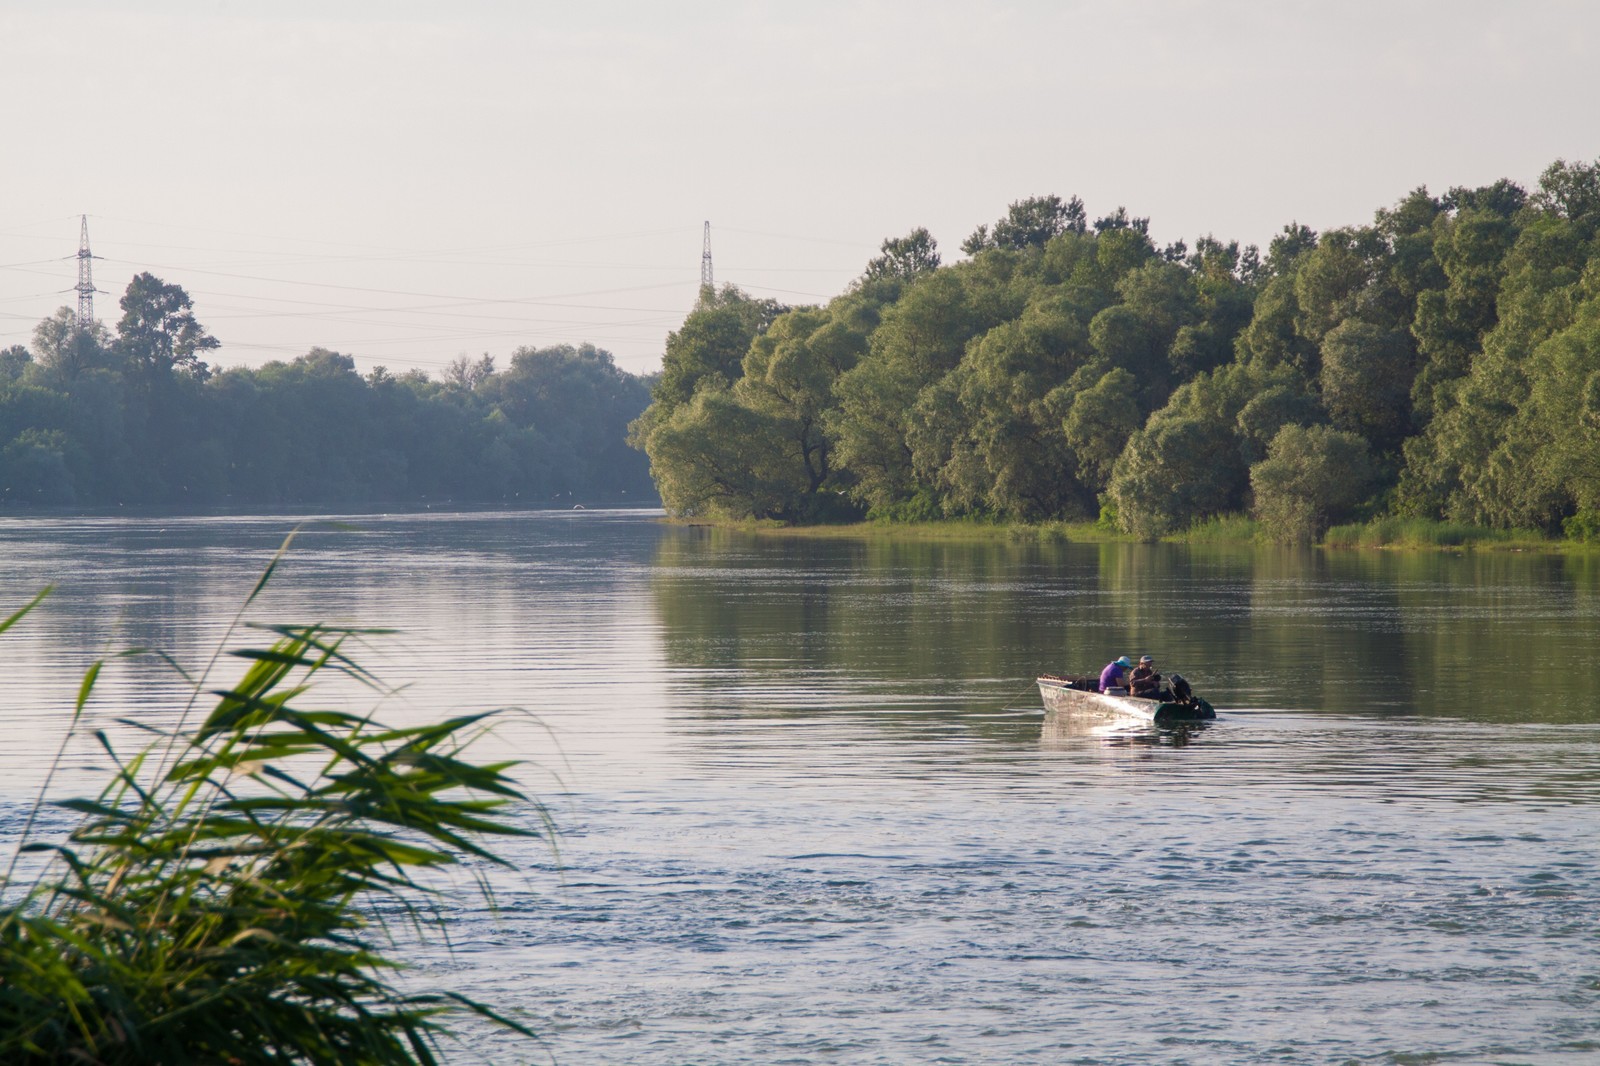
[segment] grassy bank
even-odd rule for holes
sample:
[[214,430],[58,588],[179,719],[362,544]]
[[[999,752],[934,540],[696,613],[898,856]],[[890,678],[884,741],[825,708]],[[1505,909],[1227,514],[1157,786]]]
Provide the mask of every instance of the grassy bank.
[[836,524],[794,525],[772,520],[669,520],[677,524],[731,530],[759,535],[812,539],[884,539],[938,541],[970,541],[1113,542],[1131,540],[1126,535],[1106,529],[1091,522],[1008,523],[961,519],[926,522],[892,522],[870,521]]
[[[1011,523],[960,519],[925,522],[868,521],[840,524],[792,525],[772,520],[682,520],[679,524],[727,529],[759,535],[814,539],[888,539],[918,541],[1011,541],[1053,543],[1135,543],[1139,539],[1096,522]],[[1600,552],[1600,540],[1551,537],[1535,530],[1504,530],[1428,519],[1387,517],[1332,527],[1318,546],[1331,549],[1447,550],[1574,552]],[[1161,537],[1162,542],[1197,544],[1256,544],[1266,542],[1258,523],[1243,514],[1210,517],[1179,533]]]
[[1366,522],[1332,527],[1324,537],[1324,547],[1335,548],[1449,549],[1558,551],[1567,550],[1596,550],[1600,545],[1551,537],[1535,530],[1498,530],[1462,523],[1420,518],[1383,517]]

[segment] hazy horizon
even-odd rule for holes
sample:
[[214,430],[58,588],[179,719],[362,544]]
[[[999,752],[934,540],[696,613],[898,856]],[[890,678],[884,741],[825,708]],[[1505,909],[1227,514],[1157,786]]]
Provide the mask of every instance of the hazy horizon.
[[689,12],[629,2],[548,11],[506,3],[466,3],[445,14],[418,3],[281,4],[269,11],[156,2],[135,13],[102,2],[30,5],[0,13],[0,82],[13,161],[0,214],[0,346],[28,342],[38,320],[74,300],[79,214],[89,216],[99,319],[114,327],[127,279],[145,269],[190,291],[198,318],[222,341],[215,365],[256,365],[322,346],[355,355],[359,366],[436,371],[459,354],[507,357],[516,346],[594,342],[634,373],[656,369],[665,337],[691,307],[699,281],[702,221],[711,220],[717,280],[790,303],[822,302],[844,290],[886,239],[926,225],[949,263],[967,234],[1027,195],[1081,195],[1093,218],[1125,205],[1161,244],[1205,235],[1263,245],[1291,219],[1319,229],[1362,223],[1419,184],[1436,191],[1510,178],[1531,187],[1549,162],[1600,156],[1600,137],[1572,121],[1600,86],[1594,43],[1600,10],[1574,0],[1527,3],[1250,4],[1161,1],[1135,5],[1105,3],[702,5]]

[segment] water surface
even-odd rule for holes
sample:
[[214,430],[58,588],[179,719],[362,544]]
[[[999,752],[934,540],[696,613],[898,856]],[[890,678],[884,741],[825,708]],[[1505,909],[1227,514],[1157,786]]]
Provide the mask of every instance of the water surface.
[[[508,716],[494,743],[533,761],[525,776],[562,826],[559,860],[538,843],[513,846],[498,917],[463,899],[453,912],[454,954],[436,945],[416,953],[420,980],[455,986],[524,1012],[542,1046],[474,1032],[463,1059],[570,1063],[1582,1063],[1600,1060],[1600,831],[1600,656],[1600,565],[1556,556],[1285,552],[1193,547],[789,541],[659,525],[649,513],[546,513],[352,517],[353,530],[311,527],[247,617],[263,621],[335,620],[398,627],[365,660],[406,691],[385,710],[398,718],[518,704],[537,717]],[[93,657],[138,644],[203,665],[286,530],[283,518],[13,520],[0,523],[0,603],[20,604],[46,581],[57,588],[36,615],[0,639],[7,680],[0,723],[0,831],[9,834],[56,745],[81,671]],[[1222,714],[1209,728],[1172,733],[1087,726],[1042,715],[1030,678],[1148,652],[1186,675]],[[154,659],[110,665],[91,713],[127,744],[113,718],[172,721],[182,688]],[[63,787],[92,783],[99,761],[88,743],[70,752]]]

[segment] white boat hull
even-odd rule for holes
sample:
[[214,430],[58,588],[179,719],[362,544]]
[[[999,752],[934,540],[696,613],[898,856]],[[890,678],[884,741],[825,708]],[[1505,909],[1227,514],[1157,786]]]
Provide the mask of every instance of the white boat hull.
[[1041,676],[1037,682],[1046,711],[1106,719],[1137,720],[1159,724],[1212,719],[1216,714],[1207,702],[1197,698],[1184,702],[1171,702],[1127,696],[1115,696],[1074,688],[1068,679]]

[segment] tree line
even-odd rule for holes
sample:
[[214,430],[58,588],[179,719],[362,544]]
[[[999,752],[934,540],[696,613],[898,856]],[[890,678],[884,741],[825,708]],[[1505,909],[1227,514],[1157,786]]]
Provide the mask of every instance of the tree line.
[[665,505],[678,514],[816,521],[863,516],[905,521],[977,515],[1015,520],[1099,519],[1141,537],[1160,536],[1216,516],[1249,512],[1277,541],[1313,541],[1335,522],[1395,514],[1551,532],[1600,528],[1600,164],[1554,162],[1531,193],[1511,180],[1434,195],[1420,187],[1364,224],[1319,232],[1292,222],[1262,250],[1208,237],[1156,247],[1147,222],[1121,209],[1092,221],[1079,198],[1026,198],[962,243],[965,259],[946,265],[926,229],[887,242],[849,289],[823,306],[787,307],[728,288],[708,293],[667,342],[662,372],[630,439],[647,454]]
[[502,371],[489,355],[475,361],[460,356],[436,379],[419,370],[394,375],[381,367],[361,376],[350,356],[316,347],[296,360],[214,371],[202,357],[220,345],[198,321],[185,290],[142,272],[128,285],[114,334],[98,321],[85,328],[65,306],[37,326],[31,347],[0,349],[0,499],[12,505],[151,505],[184,506],[448,502],[537,504],[586,498],[655,500],[645,459],[625,444],[626,427],[649,404],[649,380],[619,370],[610,354],[591,345],[517,348]]

